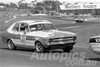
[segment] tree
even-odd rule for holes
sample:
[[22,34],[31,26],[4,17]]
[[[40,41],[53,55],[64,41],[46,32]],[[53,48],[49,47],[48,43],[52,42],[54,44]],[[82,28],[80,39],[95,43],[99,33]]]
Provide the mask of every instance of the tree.
[[6,4],[4,3],[0,3],[0,6],[6,6]]
[[20,4],[26,0],[21,0],[17,3]]
[[[44,4],[45,3],[39,2],[36,4],[36,8],[42,10],[46,11]],[[37,8],[38,7],[40,8]]]
[[45,0],[45,1],[37,3],[36,6],[42,7],[41,8],[45,11],[58,11],[60,9],[59,5],[62,4],[58,1],[56,1],[50,0],[52,1],[47,1]]
[[16,4],[11,2],[9,6],[11,8],[17,8],[17,5]]
[[22,0],[18,1],[18,6],[20,9],[20,7],[25,0]]
[[60,8],[60,7],[58,6],[62,4],[58,1],[54,1],[52,5],[52,10],[56,10],[54,11],[59,12]]
[[28,3],[23,3],[19,4],[19,9],[27,9],[28,7]]

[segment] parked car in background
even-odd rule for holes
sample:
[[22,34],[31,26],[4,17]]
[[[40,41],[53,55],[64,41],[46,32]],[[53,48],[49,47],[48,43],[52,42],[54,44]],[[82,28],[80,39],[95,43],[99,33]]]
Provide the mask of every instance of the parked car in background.
[[77,37],[75,33],[70,32],[66,31],[60,31],[55,28],[52,24],[52,23],[46,20],[22,20],[24,21],[19,21],[15,22],[4,32],[2,32],[0,36],[1,36],[3,42],[5,42],[8,46],[9,49],[16,49],[16,47],[29,47],[35,49],[36,49],[37,52],[43,52],[47,50],[58,49],[62,49],[66,52],[70,52],[73,48],[73,47],[76,42],[76,37]]
[[76,19],[75,17],[75,22],[79,23],[83,23],[84,22],[84,18],[78,17]]

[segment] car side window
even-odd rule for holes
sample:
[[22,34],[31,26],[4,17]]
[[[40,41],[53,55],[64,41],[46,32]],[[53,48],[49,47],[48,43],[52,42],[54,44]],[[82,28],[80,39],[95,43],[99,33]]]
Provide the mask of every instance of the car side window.
[[44,28],[43,24],[38,24],[37,26],[37,30],[43,30]]
[[37,29],[37,25],[31,25],[30,28],[31,31],[36,31]]
[[13,26],[13,31],[19,31],[19,27],[20,23],[16,23],[14,27]]
[[21,23],[20,28],[21,33],[22,32],[26,30],[29,31],[28,26],[28,24],[26,23]]
[[44,25],[42,24],[37,24],[35,25],[31,25],[30,28],[31,31],[36,31],[43,30],[44,29]]

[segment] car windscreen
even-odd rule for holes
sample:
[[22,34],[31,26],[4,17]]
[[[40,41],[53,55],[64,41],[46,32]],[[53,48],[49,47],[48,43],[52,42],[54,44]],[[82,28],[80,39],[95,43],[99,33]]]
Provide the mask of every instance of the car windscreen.
[[45,24],[47,23],[43,24],[40,24],[30,25],[30,29],[31,31],[42,30],[50,30],[57,29],[51,24],[47,24],[49,23]]
[[44,24],[44,29],[46,30],[50,30],[57,29],[51,24]]

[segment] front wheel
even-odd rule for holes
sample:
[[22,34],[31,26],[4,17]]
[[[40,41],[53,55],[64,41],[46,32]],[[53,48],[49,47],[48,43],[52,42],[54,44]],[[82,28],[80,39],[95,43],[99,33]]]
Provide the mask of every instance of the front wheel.
[[63,48],[64,52],[70,53],[72,51],[68,49],[64,49]]
[[16,48],[13,42],[11,41],[13,40],[8,40],[7,44],[9,49],[12,50],[16,49]]
[[65,52],[69,52],[67,53],[71,52],[72,48],[73,50],[73,46],[68,46],[70,47],[67,47],[63,49],[64,51]]
[[36,51],[40,53],[45,51],[44,46],[43,47],[42,43],[38,42],[36,42],[35,47]]

